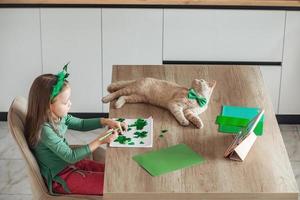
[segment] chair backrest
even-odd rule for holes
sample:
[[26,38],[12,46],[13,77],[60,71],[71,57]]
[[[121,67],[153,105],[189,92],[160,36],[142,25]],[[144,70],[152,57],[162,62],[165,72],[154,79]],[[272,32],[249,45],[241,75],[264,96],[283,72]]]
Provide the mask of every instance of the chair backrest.
[[90,199],[95,200],[93,199],[101,200],[103,196],[85,195],[68,195],[54,196],[50,195],[42,177],[40,172],[39,167],[34,156],[28,146],[24,134],[24,129],[25,121],[27,110],[27,100],[22,97],[16,97],[13,101],[10,107],[8,114],[8,125],[10,132],[18,145],[21,152],[26,162],[29,174],[29,178],[31,183],[32,195],[33,199],[42,200],[49,200],[54,199],[65,200],[76,199],[74,200],[83,199]]
[[31,182],[32,194],[35,199],[42,199],[40,198],[49,192],[44,182],[40,172],[39,167],[34,156],[28,146],[24,134],[24,129],[25,121],[27,110],[27,100],[22,97],[16,97],[13,101],[10,107],[8,114],[8,125],[9,129],[21,152],[24,159],[25,159],[29,173],[29,178]]

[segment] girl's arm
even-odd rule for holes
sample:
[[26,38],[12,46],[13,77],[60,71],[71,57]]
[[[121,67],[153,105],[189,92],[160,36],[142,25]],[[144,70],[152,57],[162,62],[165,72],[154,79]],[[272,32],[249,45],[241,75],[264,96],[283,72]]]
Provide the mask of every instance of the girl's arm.
[[75,163],[82,159],[91,154],[91,150],[89,146],[90,145],[83,145],[79,147],[73,149],[65,142],[63,138],[59,137],[57,134],[51,127],[47,126],[43,126],[41,136],[41,143],[45,145],[48,148],[55,154],[63,160],[69,163]]
[[71,115],[67,115],[65,119],[65,123],[68,127],[69,128],[74,130],[83,131],[88,131],[104,127],[104,124],[101,123],[101,119],[103,118],[99,118],[83,119],[79,119],[81,118],[74,117]]
[[82,119],[74,117],[71,115],[67,115],[65,119],[65,123],[70,129],[82,131],[88,131],[93,130],[99,128],[104,128],[102,127],[107,126],[110,128],[114,129],[119,128],[121,131],[122,133],[122,130],[127,130],[127,124],[122,122],[122,123],[116,121],[112,119],[106,118],[98,118],[86,119]]
[[102,144],[111,142],[115,139],[117,135],[118,135],[116,131],[108,137],[101,141],[99,141],[99,138],[104,137],[102,136],[106,135],[109,130],[105,132],[89,144],[74,148],[70,148],[70,146],[65,142],[63,138],[59,137],[53,130],[51,127],[45,126],[42,129],[41,140],[42,144],[43,144],[47,147],[55,154],[63,160],[69,163],[75,163],[81,160],[87,156],[89,155]]
[[112,132],[114,133],[104,139],[100,141],[99,139],[106,135],[107,134],[111,131],[111,130],[112,129],[108,130],[103,133],[93,141],[90,144],[89,142],[89,147],[92,152],[97,149],[100,145],[112,142],[114,140],[115,140],[118,134],[118,132],[116,131]]

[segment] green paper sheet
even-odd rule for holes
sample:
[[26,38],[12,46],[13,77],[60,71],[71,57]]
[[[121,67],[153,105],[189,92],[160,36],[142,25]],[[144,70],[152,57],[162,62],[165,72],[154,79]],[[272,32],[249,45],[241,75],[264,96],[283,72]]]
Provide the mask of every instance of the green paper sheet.
[[[240,118],[224,116],[217,116],[216,123],[223,126],[222,129],[222,131],[228,132],[226,131],[232,132],[237,134],[238,133],[241,131],[242,127],[245,127],[250,121],[250,119]],[[261,120],[257,125],[255,129],[254,128],[254,133],[258,136],[262,135],[263,129],[263,123]]]
[[[258,114],[260,110],[259,108],[246,107],[230,106],[223,105],[222,112],[222,116],[233,117],[242,118],[250,120]],[[220,124],[219,128],[219,132],[230,133],[237,133],[240,131],[242,127],[240,127],[228,124]],[[257,136],[261,136],[263,133],[263,129],[264,115],[260,121],[262,123],[261,128],[258,129],[260,130],[255,129],[255,131],[254,131]]]
[[180,144],[166,148],[145,153],[139,155],[133,156],[133,160],[134,160],[150,174],[153,176],[158,176],[162,174],[177,170],[183,168],[196,164],[204,162],[204,158],[195,152],[186,145],[184,144]]

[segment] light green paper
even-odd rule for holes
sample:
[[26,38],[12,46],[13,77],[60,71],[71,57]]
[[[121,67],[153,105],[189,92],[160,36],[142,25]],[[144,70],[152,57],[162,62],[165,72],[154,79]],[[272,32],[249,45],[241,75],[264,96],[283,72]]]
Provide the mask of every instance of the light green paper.
[[144,153],[139,155],[133,156],[133,159],[151,175],[153,176],[157,176],[173,171],[183,168],[188,167],[195,164],[199,164],[204,162],[204,158],[195,152],[186,145],[184,144],[179,144],[174,146]]
[[[235,117],[249,119],[249,120],[256,116],[259,113],[260,109],[258,108],[248,107],[230,106],[223,105],[222,110],[222,116]],[[235,126],[231,125],[220,124],[219,128],[219,132],[230,133],[238,133],[241,129],[242,127]],[[264,117],[263,115],[260,121],[261,122],[262,122],[261,132],[259,132],[258,133],[257,128],[254,132],[259,136],[263,134],[263,127]]]

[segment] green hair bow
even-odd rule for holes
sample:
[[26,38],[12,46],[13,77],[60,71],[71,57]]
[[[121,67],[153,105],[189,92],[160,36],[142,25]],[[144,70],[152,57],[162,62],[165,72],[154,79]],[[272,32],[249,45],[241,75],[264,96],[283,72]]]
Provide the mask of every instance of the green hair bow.
[[67,73],[67,68],[69,63],[67,63],[63,68],[63,70],[56,75],[57,79],[57,83],[53,86],[52,92],[50,98],[50,100],[52,100],[58,95],[62,88],[64,84],[64,82],[69,75],[69,73]]
[[207,100],[206,98],[201,96],[202,95],[198,95],[196,91],[192,88],[190,90],[189,88],[188,94],[188,98],[191,99],[196,99],[196,100],[200,106],[201,107],[203,107],[205,104],[206,106]]

